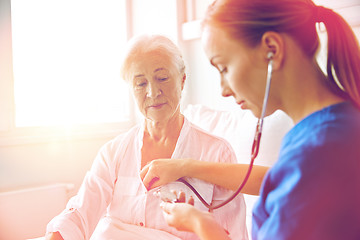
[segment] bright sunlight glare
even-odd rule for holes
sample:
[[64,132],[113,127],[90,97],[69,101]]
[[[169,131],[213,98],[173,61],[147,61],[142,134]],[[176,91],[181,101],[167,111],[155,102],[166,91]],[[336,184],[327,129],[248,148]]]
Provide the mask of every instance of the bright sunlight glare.
[[119,0],[31,0],[12,0],[12,18],[13,60],[16,118],[15,123],[17,127],[86,124],[123,121],[129,119],[129,93],[125,82],[121,80],[119,72],[122,49],[126,42],[125,1]]

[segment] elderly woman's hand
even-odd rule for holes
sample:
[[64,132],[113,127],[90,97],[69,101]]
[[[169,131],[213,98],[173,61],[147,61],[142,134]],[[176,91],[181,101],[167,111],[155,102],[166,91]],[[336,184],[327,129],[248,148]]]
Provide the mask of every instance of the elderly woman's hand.
[[140,173],[141,178],[145,186],[148,190],[161,186],[174,181],[186,175],[184,166],[186,166],[189,159],[158,159],[152,161],[145,166],[143,168]]
[[194,217],[194,212],[198,211],[197,209],[193,207],[194,203],[194,200],[191,195],[187,203],[186,202],[186,197],[185,193],[181,191],[178,196],[175,192],[173,193],[179,197],[177,197],[176,204],[172,204],[169,202],[162,202],[161,204],[162,210],[163,208],[164,217],[168,224],[173,227],[180,231],[186,231],[193,232],[193,229],[191,227],[192,224],[190,218]]
[[180,231],[184,231],[193,232],[197,234],[201,239],[205,240],[213,240],[230,239],[226,230],[225,230],[216,222],[211,213],[200,211],[190,204],[186,203],[178,203],[162,202],[161,206],[163,210],[165,219],[169,225],[175,228]]
[[168,224],[173,227],[180,231],[183,231],[194,232],[194,221],[197,221],[198,218],[196,217],[200,214],[207,214],[202,212],[201,212],[190,204],[186,203],[178,203],[162,202],[161,204],[162,210],[163,208],[164,217]]

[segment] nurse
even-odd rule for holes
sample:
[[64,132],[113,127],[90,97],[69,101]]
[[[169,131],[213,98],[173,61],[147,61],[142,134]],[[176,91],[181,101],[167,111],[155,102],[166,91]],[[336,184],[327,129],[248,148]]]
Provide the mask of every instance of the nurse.
[[[350,27],[341,16],[330,9],[316,5],[309,0],[217,0],[209,7],[203,23],[202,43],[210,62],[221,74],[222,96],[234,96],[236,102],[244,109],[250,109],[258,118],[261,112],[265,88],[268,65],[271,59],[273,65],[272,80],[266,114],[270,114],[280,108],[293,119],[295,125],[284,138],[278,160],[267,174],[262,184],[259,200],[253,210],[253,222],[252,239],[259,239],[300,239],[352,240],[360,239],[360,146],[360,56],[359,43]],[[180,230],[194,232],[202,239],[230,239],[210,213],[200,211],[185,203],[164,203],[163,208],[168,224]],[[325,26],[328,38],[326,72],[322,71],[315,58],[320,44],[315,24],[322,22]],[[235,175],[230,176],[224,172],[213,181],[222,178],[219,184],[226,185],[238,179]],[[211,178],[189,163],[192,175],[197,175],[204,179]],[[162,176],[160,170],[154,175]]]

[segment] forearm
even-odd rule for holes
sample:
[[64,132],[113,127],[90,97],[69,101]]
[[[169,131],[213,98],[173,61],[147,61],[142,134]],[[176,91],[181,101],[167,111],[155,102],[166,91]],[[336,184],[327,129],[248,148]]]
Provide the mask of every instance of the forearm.
[[[240,185],[244,179],[248,170],[249,165],[247,164],[220,163],[216,163],[187,159],[184,169],[184,176],[192,177],[200,179],[223,187],[235,191]],[[261,184],[264,177],[269,168],[264,166],[254,165],[250,176],[242,192],[248,194],[255,195],[259,194]]]

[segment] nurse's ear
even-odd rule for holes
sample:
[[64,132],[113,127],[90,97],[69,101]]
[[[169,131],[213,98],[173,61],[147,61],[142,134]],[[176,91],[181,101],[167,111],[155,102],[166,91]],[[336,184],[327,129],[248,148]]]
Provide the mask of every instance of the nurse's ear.
[[272,54],[273,66],[273,70],[277,70],[280,69],[283,63],[284,59],[284,52],[285,50],[284,39],[282,35],[276,32],[268,31],[263,34],[261,41],[261,47],[263,54],[265,60],[268,61],[270,51]]

